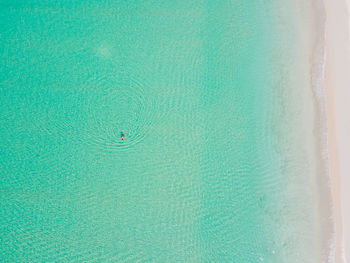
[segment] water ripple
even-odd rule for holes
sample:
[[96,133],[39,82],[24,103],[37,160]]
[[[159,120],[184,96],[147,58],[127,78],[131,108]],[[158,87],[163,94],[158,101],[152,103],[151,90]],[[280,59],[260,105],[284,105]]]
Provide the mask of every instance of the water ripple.
[[[155,103],[150,93],[145,93],[145,89],[150,89],[147,81],[138,77],[121,74],[106,74],[95,79],[91,79],[92,83],[90,88],[94,88],[94,96],[89,95],[88,102],[89,107],[87,113],[89,122],[86,126],[86,131],[88,139],[88,143],[95,146],[101,150],[106,151],[126,150],[136,144],[140,143],[146,135],[155,113]],[[125,134],[125,141],[121,140],[121,133],[123,130]]]

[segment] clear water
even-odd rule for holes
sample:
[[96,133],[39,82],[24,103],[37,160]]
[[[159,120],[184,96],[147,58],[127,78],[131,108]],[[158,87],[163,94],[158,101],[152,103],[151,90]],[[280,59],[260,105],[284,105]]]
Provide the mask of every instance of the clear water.
[[[275,84],[276,67],[273,63],[278,48],[289,41],[273,41],[273,5],[258,1],[176,1],[0,1],[0,51],[1,69],[0,73],[1,147],[0,157],[1,177],[1,262],[291,262],[307,252],[295,252],[313,238],[300,234],[290,235],[289,225],[279,221],[282,209],[286,209],[284,186],[287,182],[283,157],[276,141],[275,123],[281,108]],[[123,142],[120,137],[122,129],[127,137]]]

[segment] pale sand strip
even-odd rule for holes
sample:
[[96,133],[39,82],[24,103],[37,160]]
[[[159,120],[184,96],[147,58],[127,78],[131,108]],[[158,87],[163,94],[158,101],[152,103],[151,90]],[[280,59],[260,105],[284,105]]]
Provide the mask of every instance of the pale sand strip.
[[350,0],[325,0],[326,13],[327,17],[326,26],[326,47],[327,52],[325,78],[326,98],[327,102],[328,132],[328,139],[330,162],[330,168],[336,228],[336,262],[350,262],[350,162],[350,37],[350,9]]

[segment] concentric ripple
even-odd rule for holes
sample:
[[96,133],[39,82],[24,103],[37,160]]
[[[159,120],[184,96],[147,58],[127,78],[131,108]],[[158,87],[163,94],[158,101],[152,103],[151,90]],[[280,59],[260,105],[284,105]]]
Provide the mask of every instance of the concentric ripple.
[[[155,114],[154,101],[151,96],[145,96],[145,89],[149,89],[149,86],[145,80],[134,76],[130,76],[123,74],[110,74],[95,78],[90,85],[89,89],[94,89],[92,97],[91,92],[88,101],[89,108],[87,113],[89,122],[86,128],[89,143],[96,146],[102,150],[110,151],[117,150],[124,150],[142,141],[145,136]],[[123,130],[125,134],[125,141],[121,140],[121,133]]]

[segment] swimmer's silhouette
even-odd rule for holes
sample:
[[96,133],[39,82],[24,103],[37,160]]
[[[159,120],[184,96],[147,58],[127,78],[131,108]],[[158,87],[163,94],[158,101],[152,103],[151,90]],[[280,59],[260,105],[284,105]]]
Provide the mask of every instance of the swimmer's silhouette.
[[121,131],[120,136],[121,136],[121,140],[124,141],[125,137],[125,135],[124,131]]

